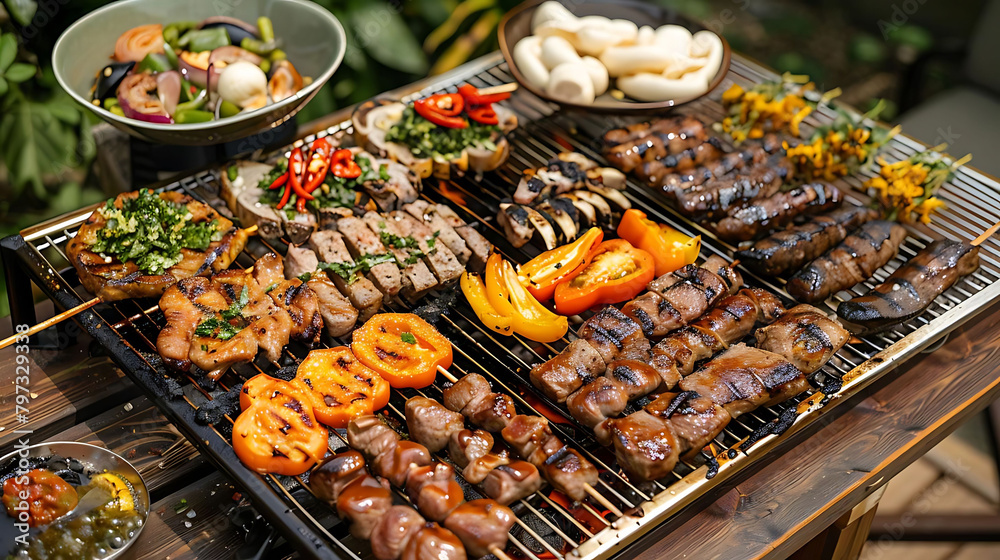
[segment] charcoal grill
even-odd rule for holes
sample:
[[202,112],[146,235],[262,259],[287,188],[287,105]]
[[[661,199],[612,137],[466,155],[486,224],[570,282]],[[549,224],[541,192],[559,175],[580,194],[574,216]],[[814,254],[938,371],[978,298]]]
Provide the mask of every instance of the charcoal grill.
[[[627,515],[618,519],[592,499],[575,506],[547,488],[513,505],[518,517],[507,553],[528,560],[598,560],[622,552],[629,557],[641,548],[629,545],[696,502],[705,503],[727,482],[775,456],[783,442],[806,437],[841,407],[907,359],[924,350],[982,310],[1000,294],[1000,243],[990,238],[981,245],[981,268],[942,295],[922,314],[891,331],[859,339],[842,349],[815,379],[824,387],[774,407],[759,409],[736,420],[697,458],[680,462],[670,477],[644,485],[629,480],[616,466],[612,452],[596,443],[589,431],[578,427],[563,407],[547,400],[527,381],[530,364],[549,358],[576,337],[573,332],[553,344],[540,344],[518,337],[500,337],[482,326],[460,297],[438,321],[437,326],[455,345],[454,375],[482,372],[497,388],[513,397],[520,413],[549,415],[554,430],[602,470],[596,490]],[[155,352],[155,336],[165,321],[154,300],[134,300],[99,305],[76,318],[134,381],[143,388],[173,423],[211,460],[253,499],[254,504],[305,558],[362,560],[371,557],[367,544],[354,539],[329,508],[311,496],[303,477],[261,476],[245,468],[234,454],[227,436],[231,418],[214,427],[195,422],[196,410],[212,399],[212,392],[195,378],[166,373]],[[539,247],[512,248],[493,219],[500,201],[511,193],[523,169],[538,166],[558,152],[572,148],[600,161],[599,138],[607,129],[628,123],[619,119],[561,111],[525,92],[517,92],[508,103],[520,118],[521,127],[515,134],[513,155],[505,167],[481,180],[426,181],[424,198],[449,204],[467,221],[480,223],[480,230],[509,258],[522,263],[539,252]],[[95,207],[88,207],[35,226],[3,241],[3,256],[15,322],[34,322],[28,280],[35,281],[60,307],[71,308],[87,299],[65,254],[64,246]],[[938,195],[949,204],[929,226],[912,226],[898,257],[877,272],[875,278],[854,288],[850,295],[861,295],[936,238],[971,239],[1000,219],[1000,183],[972,169],[961,168]],[[395,92],[406,97],[454,88],[464,81],[482,88],[512,81],[498,52],[465,65],[445,75]],[[626,194],[635,208],[688,234],[702,234],[704,252],[728,255],[735,249],[667,206],[657,192],[630,181]],[[276,365],[263,359],[232,367],[221,379],[218,387],[225,390],[258,373],[273,371],[303,358],[309,349],[292,343]],[[222,208],[217,171],[203,171],[166,185]],[[382,416],[404,434],[404,400],[419,394],[439,399],[446,380],[439,377],[438,383],[423,390],[395,391]],[[745,85],[778,78],[774,73],[736,55],[723,88],[734,82]],[[899,135],[883,151],[889,159],[903,159],[927,147],[916,141]],[[723,112],[716,100],[704,99],[680,110],[716,122]],[[270,246],[255,238],[236,262],[245,268],[268,250],[285,251],[285,244]],[[851,203],[864,203],[868,200],[856,191],[866,175],[837,181]],[[785,295],[781,279],[759,277],[742,269],[747,282]],[[350,129],[346,111],[340,124],[298,141],[296,145]],[[809,127],[832,121],[837,114],[823,107],[805,120]],[[345,447],[343,433],[331,435],[331,450]],[[465,485],[467,498],[480,497],[475,488]],[[784,435],[767,434],[780,424]]]

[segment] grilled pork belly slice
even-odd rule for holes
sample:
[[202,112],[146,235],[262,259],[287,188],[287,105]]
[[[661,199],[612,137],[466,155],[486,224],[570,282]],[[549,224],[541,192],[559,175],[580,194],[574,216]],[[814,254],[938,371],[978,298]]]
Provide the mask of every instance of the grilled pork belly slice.
[[[406,266],[402,269],[402,287],[399,294],[411,301],[418,299],[430,290],[438,286],[439,282],[422,259],[413,254],[417,248],[410,249],[386,244],[385,248],[395,256],[397,262]],[[399,233],[404,230],[395,227],[393,221],[387,220],[375,212],[368,212],[363,216],[363,221],[374,236],[381,237],[383,232],[392,234],[400,238],[405,237]]]
[[463,266],[468,264],[472,254],[466,242],[455,230],[445,217],[441,215],[436,206],[422,200],[417,200],[403,206],[404,210],[425,224],[429,229],[438,233],[437,239],[444,243]]
[[[341,292],[359,312],[359,320],[365,321],[377,312],[382,305],[383,295],[375,286],[369,278],[360,274],[352,278],[346,278],[334,273],[330,273],[330,278]],[[321,230],[314,233],[310,238],[309,244],[318,259],[323,262],[332,264],[337,263],[353,266],[354,262],[346,245],[342,234],[335,231]],[[395,263],[385,263],[393,266]]]
[[299,278],[279,282],[267,292],[273,301],[281,308],[287,311],[293,322],[291,337],[304,343],[309,346],[313,346],[319,342],[323,326],[323,321],[319,306],[319,300],[315,293]]
[[[181,261],[157,275],[144,273],[133,261],[122,262],[115,258],[102,256],[90,250],[107,223],[103,215],[98,211],[93,212],[66,246],[67,257],[76,270],[79,278],[85,289],[106,302],[132,298],[161,296],[167,288],[182,279],[197,276],[204,276],[227,268],[245,247],[248,237],[245,230],[235,228],[232,222],[207,205],[179,192],[165,192],[159,194],[160,199],[186,206],[192,217],[191,223],[218,221],[218,231],[224,232],[220,240],[211,242],[205,252],[181,248]],[[119,194],[113,204],[121,209],[125,200],[138,198],[137,192]]]
[[756,331],[757,347],[783,356],[804,373],[808,374],[816,371],[829,361],[837,351],[844,346],[850,337],[849,333],[836,321],[827,317],[822,311],[810,305],[801,304],[790,309],[777,321]]
[[[363,219],[354,216],[346,216],[337,221],[337,227],[352,256],[355,260],[367,255],[380,255],[389,252],[379,238],[377,231],[370,229]],[[367,277],[388,301],[402,289],[403,279],[399,269],[394,262],[387,262],[372,266]]]

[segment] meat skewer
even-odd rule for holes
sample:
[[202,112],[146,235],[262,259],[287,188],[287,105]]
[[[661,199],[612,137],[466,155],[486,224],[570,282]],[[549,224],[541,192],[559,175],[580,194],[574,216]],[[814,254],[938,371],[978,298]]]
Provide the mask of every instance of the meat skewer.
[[750,240],[765,232],[789,224],[798,215],[818,213],[838,207],[842,200],[842,194],[835,186],[825,183],[812,183],[800,186],[786,192],[778,192],[767,198],[759,199],[736,211],[729,216],[719,221],[716,227],[716,231],[720,238],[726,241],[733,242]]
[[679,152],[671,154],[666,154],[662,157],[647,161],[631,170],[637,178],[647,184],[656,184],[664,174],[686,171],[716,160],[724,153],[720,142],[715,138],[708,138],[703,142]]
[[[512,463],[505,453],[501,455],[492,453],[493,439],[489,432],[478,430],[473,431],[465,429],[463,416],[448,409],[433,399],[422,397],[409,398],[404,409],[409,432],[412,438],[434,452],[447,448],[452,460],[461,468],[463,477],[472,484],[482,485],[488,496],[504,506],[531,495],[541,487],[542,481],[537,469],[529,463],[518,461],[513,469],[503,469]],[[523,474],[517,478],[511,477],[512,471]]]
[[789,279],[786,287],[790,295],[801,302],[812,303],[821,301],[836,293],[866,280],[872,276],[876,270],[891,260],[906,236],[906,229],[897,223],[878,220],[868,222],[847,236],[842,242],[822,256],[816,259]]
[[736,257],[746,266],[759,274],[771,276],[799,269],[845,239],[849,233],[863,224],[876,218],[878,214],[874,209],[851,205],[829,213],[815,216],[808,222],[778,232],[755,243],[753,247],[736,252]]
[[909,319],[921,313],[934,299],[956,283],[960,278],[972,273],[979,267],[979,246],[971,243],[944,239],[935,241],[895,271],[881,284],[864,295],[838,304],[837,314],[853,333],[865,335],[879,332]]
[[581,501],[588,495],[617,516],[623,516],[620,510],[592,486],[598,482],[597,469],[577,451],[567,446],[552,433],[547,420],[541,417],[516,414],[511,398],[506,395],[492,392],[489,382],[481,375],[473,373],[467,374],[460,380],[443,368],[438,368],[439,372],[454,384],[445,390],[443,402],[448,409],[460,413],[472,422],[492,432],[500,432],[504,439],[520,457],[537,467],[552,487],[566,495],[573,501]]
[[341,452],[326,459],[311,471],[309,486],[314,494],[336,509],[339,516],[351,522],[350,534],[370,542],[373,554],[377,560],[465,560],[466,552],[461,540],[452,532],[433,522],[428,522],[411,506],[393,505],[390,491],[365,471],[365,460],[356,450]]
[[818,370],[850,337],[844,328],[813,308],[800,306],[789,311],[760,336],[759,349],[738,343],[680,382],[681,393],[660,395],[643,409],[624,418],[608,420],[609,429],[618,462],[632,475],[645,480],[654,480],[668,475],[682,455],[699,451],[719,434],[732,419],[760,407],[773,405],[793,397],[810,388],[806,376]]
[[504,560],[510,560],[502,551],[509,537],[509,531],[516,518],[511,510],[491,499],[483,499],[465,502],[462,489],[455,479],[453,470],[449,465],[433,461],[427,448],[412,442],[408,448],[403,447],[398,435],[374,416],[364,416],[350,421],[347,432],[348,443],[366,457],[375,473],[390,481],[393,485],[404,489],[411,502],[427,517],[442,524],[456,535],[468,551],[476,556],[492,554]]
[[757,165],[767,162],[770,156],[784,157],[781,150],[771,151],[764,145],[756,144],[740,150],[723,154],[715,160],[707,162],[695,168],[675,173],[663,173],[653,179],[649,186],[660,189],[669,194],[675,193],[698,186],[712,179],[722,179],[746,173]]
[[778,192],[788,172],[788,166],[759,165],[749,170],[744,174],[711,180],[697,187],[675,193],[678,210],[687,216],[710,219],[717,219],[727,215],[739,207],[742,202],[756,198],[768,198]]
[[750,334],[757,323],[770,324],[784,312],[784,307],[776,297],[765,290],[755,289],[743,289],[739,293],[726,297],[699,319],[667,336],[652,349],[650,363],[617,360],[609,364],[606,375],[588,383],[571,395],[566,402],[570,414],[582,424],[593,429],[598,441],[606,445],[610,443],[607,420],[621,414],[629,401],[647,395],[660,388],[673,389],[682,377],[692,373],[697,362],[710,358]]
[[688,116],[659,119],[650,122],[631,125],[625,128],[611,130],[604,134],[603,139],[605,146],[604,155],[614,166],[628,173],[646,161],[651,161],[695,147],[709,139],[706,127],[699,119]]

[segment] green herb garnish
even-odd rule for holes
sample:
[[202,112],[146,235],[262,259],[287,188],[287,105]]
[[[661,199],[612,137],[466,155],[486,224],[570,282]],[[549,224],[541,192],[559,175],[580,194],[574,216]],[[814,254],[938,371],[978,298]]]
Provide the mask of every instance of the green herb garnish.
[[235,164],[231,165],[227,168],[227,176],[229,181],[233,182],[238,178],[239,172],[238,168]]
[[222,317],[227,320],[233,319],[241,316],[242,311],[249,301],[248,289],[246,285],[244,285],[239,298],[231,303],[229,308],[221,312]]
[[301,274],[297,277],[300,281],[304,283],[308,282],[311,278],[312,274],[311,272],[306,272],[302,274]]
[[239,333],[242,330],[226,321],[213,317],[204,321],[197,326],[194,334],[197,336],[215,338],[221,340],[227,340]]
[[319,263],[318,270],[322,270],[331,272],[339,276],[351,284],[355,282],[360,278],[359,274],[364,274],[368,272],[375,266],[380,264],[396,262],[395,256],[389,252],[382,254],[365,254],[360,256],[353,262]]
[[467,128],[450,128],[439,126],[418,115],[411,105],[405,108],[401,120],[388,129],[386,136],[386,141],[399,143],[408,147],[415,156],[423,158],[437,156],[447,159],[452,159],[460,155],[463,150],[470,147],[486,148],[492,150],[496,149],[494,138],[501,132],[498,125],[484,125],[471,120]]
[[414,237],[410,236],[402,237],[383,230],[379,232],[380,239],[383,244],[387,246],[399,249],[408,249],[418,247],[418,242]]
[[405,343],[413,345],[417,343],[416,337],[412,333],[408,332],[403,332],[400,336],[401,340]]
[[97,232],[97,239],[89,249],[96,253],[115,257],[122,261],[133,261],[145,274],[160,274],[182,260],[181,248],[186,248],[201,251],[206,250],[212,241],[222,239],[218,220],[192,223],[193,216],[186,206],[165,200],[149,189],[140,189],[136,198],[123,199],[121,208],[116,208],[112,199],[97,211],[106,221],[106,226]]

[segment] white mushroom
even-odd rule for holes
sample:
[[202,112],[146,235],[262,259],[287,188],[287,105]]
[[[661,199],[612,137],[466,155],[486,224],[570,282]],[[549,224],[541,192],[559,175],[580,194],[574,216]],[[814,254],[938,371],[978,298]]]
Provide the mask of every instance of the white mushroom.
[[707,88],[707,84],[703,77],[694,73],[689,73],[678,79],[667,78],[660,74],[642,72],[619,77],[616,86],[629,96],[640,101],[659,101],[671,99],[679,102],[692,99],[704,93]]
[[216,90],[222,99],[241,107],[247,107],[263,96],[266,101],[268,81],[266,76],[259,66],[247,61],[236,61],[226,66],[219,76]]
[[532,17],[531,27],[533,31],[542,24],[546,22],[555,20],[570,21],[578,19],[575,15],[570,12],[564,5],[556,1],[547,1],[538,6]]
[[545,88],[549,81],[549,72],[545,65],[541,60],[541,48],[542,38],[537,36],[529,36],[520,40],[515,46],[512,55],[517,68],[531,84],[541,88]]
[[639,28],[637,36],[636,43],[640,45],[646,45],[654,43],[656,38],[656,31],[651,26],[645,25]]
[[701,56],[691,52],[692,36],[691,32],[687,28],[677,25],[664,25],[656,29],[655,34],[655,43],[665,50],[696,56]]
[[580,57],[575,48],[568,40],[560,36],[550,36],[543,39],[541,43],[541,60],[549,70],[553,69],[561,64],[569,62],[580,62]]
[[595,99],[595,92],[594,85],[589,75],[589,70],[583,62],[572,62],[563,64],[554,68],[550,74],[550,80],[546,91],[555,98],[578,104],[591,104]]
[[609,84],[609,77],[607,69],[598,59],[590,56],[581,57],[581,61],[587,69],[593,85],[595,96],[599,96],[607,91]]
[[687,66],[689,58],[686,54],[668,51],[659,46],[660,45],[639,45],[607,48],[602,54],[600,60],[606,67],[610,76],[614,77],[632,74],[640,72],[659,73],[672,68]]

